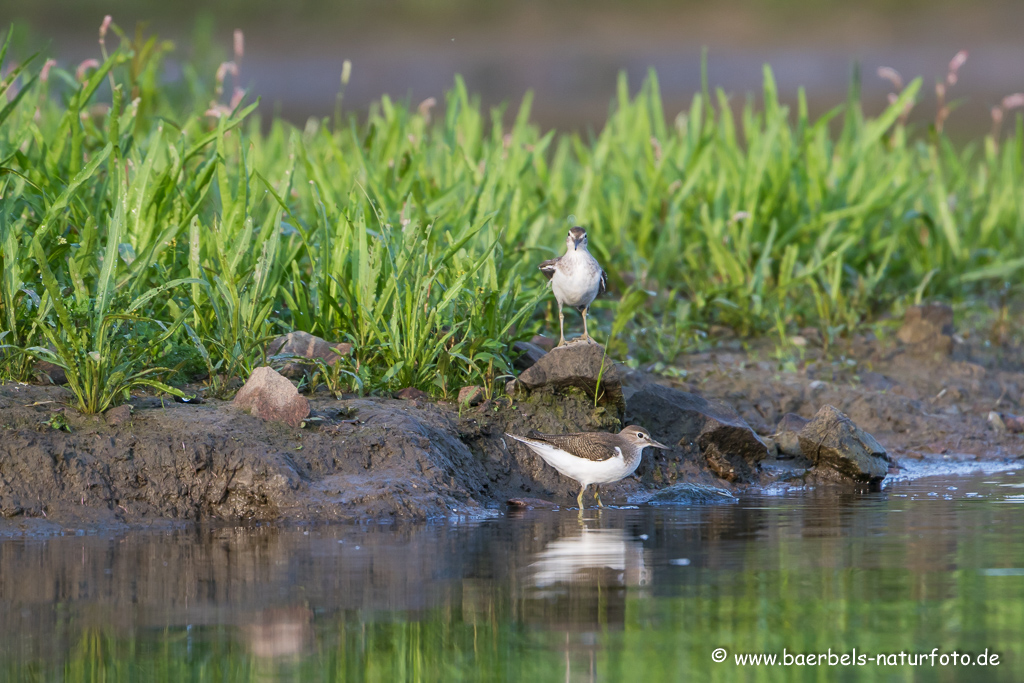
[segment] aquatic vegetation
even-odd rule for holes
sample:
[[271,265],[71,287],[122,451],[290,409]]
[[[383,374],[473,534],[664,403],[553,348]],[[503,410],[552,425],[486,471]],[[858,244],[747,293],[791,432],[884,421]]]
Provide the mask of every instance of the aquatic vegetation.
[[[628,329],[615,329],[614,353],[667,363],[715,324],[743,334],[777,334],[815,325],[827,343],[924,297],[974,301],[1024,269],[1024,218],[1019,189],[1024,178],[1024,127],[1015,95],[1000,103],[990,136],[959,148],[936,126],[916,131],[906,120],[921,91],[921,79],[896,82],[889,106],[877,116],[864,115],[855,74],[847,102],[813,121],[801,91],[795,113],[780,103],[771,70],[765,67],[762,98],[736,109],[725,93],[705,85],[688,110],[666,118],[654,72],[634,94],[623,75],[607,125],[590,135],[543,132],[530,122],[531,96],[527,95],[509,122],[502,107],[486,113],[457,76],[437,118],[433,101],[417,106],[383,97],[364,119],[338,115],[298,127],[277,118],[264,125],[246,93],[224,88],[229,67],[205,84],[189,66],[181,83],[161,83],[162,60],[173,46],[105,23],[103,57],[72,68],[27,60],[10,70],[0,86],[8,101],[0,111],[0,332],[4,346],[0,375],[25,379],[33,371],[27,351],[79,368],[98,362],[83,386],[111,377],[116,357],[97,348],[110,334],[152,336],[122,373],[131,378],[174,345],[194,344],[201,352],[211,392],[223,396],[263,358],[266,339],[295,328],[354,345],[331,390],[386,391],[412,385],[449,398],[465,384],[492,385],[511,372],[509,345],[556,324],[555,306],[534,263],[558,254],[569,215],[588,230],[591,249],[607,271],[611,294],[593,304],[598,340],[608,334],[621,299],[630,291],[649,294],[629,301]],[[110,403],[81,390],[80,407],[91,411]],[[1001,140],[1004,116],[1017,114],[1013,133]],[[955,114],[943,99],[937,123]]]

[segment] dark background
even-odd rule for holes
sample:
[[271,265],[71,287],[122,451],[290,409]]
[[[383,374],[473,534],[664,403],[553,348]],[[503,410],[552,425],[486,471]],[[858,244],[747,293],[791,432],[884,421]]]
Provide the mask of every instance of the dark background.
[[760,91],[762,64],[772,64],[783,100],[794,103],[798,86],[806,87],[812,111],[819,113],[843,101],[854,62],[861,64],[865,107],[869,112],[881,110],[891,86],[876,75],[878,66],[895,67],[907,80],[920,74],[927,80],[913,118],[923,123],[934,118],[934,82],[944,76],[950,59],[961,48],[971,53],[948,97],[961,101],[946,127],[963,135],[989,130],[991,106],[1012,92],[1024,91],[1024,3],[992,1],[901,2],[886,0],[865,3],[797,0],[737,0],[713,3],[622,0],[545,2],[480,0],[357,0],[353,2],[241,0],[222,2],[127,0],[0,0],[0,15],[16,23],[18,51],[41,46],[65,67],[98,55],[97,30],[105,13],[129,33],[143,20],[147,30],[176,43],[166,78],[178,78],[175,60],[197,59],[211,81],[218,62],[231,56],[232,30],[242,28],[246,39],[240,82],[264,101],[264,112],[278,111],[294,121],[332,114],[344,59],[353,61],[352,79],[345,93],[345,107],[358,112],[385,93],[417,103],[428,97],[441,98],[458,72],[487,105],[509,101],[514,109],[527,89],[535,90],[534,120],[543,126],[577,130],[601,125],[607,114],[618,71],[625,69],[635,90],[649,66],[657,69],[669,118],[686,106],[700,85],[700,50],[707,46],[709,83],[723,88],[736,103]]

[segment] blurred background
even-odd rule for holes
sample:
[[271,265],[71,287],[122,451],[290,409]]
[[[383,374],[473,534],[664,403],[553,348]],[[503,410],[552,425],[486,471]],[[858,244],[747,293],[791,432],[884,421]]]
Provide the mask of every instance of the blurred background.
[[833,0],[729,0],[711,3],[659,0],[502,0],[288,0],[167,1],[151,0],[0,0],[1,14],[16,26],[15,50],[20,54],[39,48],[65,66],[99,54],[96,33],[106,13],[128,34],[144,21],[144,31],[175,42],[165,78],[180,78],[180,64],[192,60],[212,78],[218,63],[232,56],[232,30],[242,28],[246,41],[239,82],[251,95],[261,96],[263,114],[279,113],[296,122],[333,113],[344,60],[352,60],[352,79],[345,91],[345,109],[359,111],[384,94],[416,104],[429,97],[441,98],[458,73],[487,106],[509,101],[513,112],[526,91],[534,90],[533,120],[543,127],[576,130],[599,127],[606,118],[619,70],[626,70],[635,89],[650,66],[657,70],[669,118],[688,105],[700,85],[701,48],[707,47],[709,85],[722,88],[738,103],[761,92],[762,64],[772,65],[783,99],[794,104],[799,86],[806,87],[811,113],[821,113],[844,101],[854,64],[860,64],[865,108],[869,113],[881,110],[893,85],[876,75],[882,65],[898,70],[905,82],[918,75],[925,77],[922,102],[913,113],[923,123],[935,115],[934,83],[945,77],[950,59],[962,48],[970,53],[947,97],[958,103],[946,126],[955,135],[968,136],[989,130],[991,107],[1010,93],[1024,91],[1024,3],[1001,0],[878,0],[856,3]]

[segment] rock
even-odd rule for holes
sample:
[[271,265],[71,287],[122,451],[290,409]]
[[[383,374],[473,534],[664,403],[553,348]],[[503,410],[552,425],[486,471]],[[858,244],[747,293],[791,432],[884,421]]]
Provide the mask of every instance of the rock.
[[708,400],[692,394],[656,384],[649,384],[633,395],[627,405],[627,413],[632,421],[648,428],[654,438],[666,443],[683,446],[695,442],[712,470],[718,476],[729,481],[750,481],[759,462],[769,456],[767,446],[732,407],[720,401]]
[[111,408],[104,412],[104,416],[107,423],[112,426],[119,425],[129,420],[132,415],[132,406],[129,404],[124,404],[116,407]]
[[992,428],[996,431],[1001,433],[1007,431],[1007,427],[1002,418],[1002,415],[998,412],[994,411],[990,411],[987,416],[987,420]]
[[521,370],[525,370],[537,363],[548,351],[544,348],[531,342],[516,342],[513,346],[513,350],[519,353],[514,362],[514,368]]
[[395,397],[396,398],[404,400],[419,400],[428,399],[429,395],[425,392],[419,389],[412,387],[407,387],[396,392]]
[[63,385],[67,383],[67,379],[65,369],[59,366],[44,360],[37,359],[34,365],[36,372],[49,379],[55,385]]
[[603,347],[594,343],[576,342],[556,349],[542,356],[538,361],[519,376],[517,383],[528,390],[535,390],[544,387],[549,387],[557,391],[569,387],[575,387],[583,390],[592,398],[597,391],[602,399],[620,406],[624,403],[622,395],[620,377],[613,360],[605,355]]
[[468,386],[461,388],[458,397],[458,404],[461,406],[475,406],[485,399],[485,392],[483,387],[479,386]]
[[543,335],[535,335],[531,338],[530,343],[540,347],[549,352],[555,348],[556,341]]
[[799,442],[799,432],[805,427],[809,420],[793,413],[786,413],[780,420],[773,438],[777,445],[780,456],[799,457],[803,455]]
[[[342,356],[351,353],[352,347],[349,343],[330,343],[322,338],[303,331],[295,331],[271,341],[266,350],[267,356],[287,355],[299,357],[311,360],[319,360],[330,367]],[[286,363],[279,372],[286,377],[299,377],[312,367],[311,365],[293,361]]]
[[830,405],[824,405],[799,433],[799,442],[803,453],[813,464],[818,473],[834,472],[842,477],[862,482],[875,483],[884,478],[888,471],[890,460],[884,448],[869,434],[860,428],[842,412]]
[[298,428],[310,412],[309,401],[300,395],[294,385],[286,378],[271,368],[264,366],[255,369],[245,384],[236,395],[233,401],[234,405],[266,421],[281,421]]
[[717,487],[693,483],[685,482],[666,487],[657,492],[647,502],[652,505],[685,505],[708,504],[735,503],[739,501],[727,490]]
[[954,321],[952,308],[945,304],[932,303],[925,305],[913,306],[906,310],[903,323],[897,334],[898,340],[906,346],[908,351],[914,355],[933,356],[949,356],[953,347]]

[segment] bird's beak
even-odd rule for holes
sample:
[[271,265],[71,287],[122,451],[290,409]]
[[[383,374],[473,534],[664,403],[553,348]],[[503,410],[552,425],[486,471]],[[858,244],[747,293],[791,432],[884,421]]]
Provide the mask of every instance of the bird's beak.
[[669,449],[670,447],[660,443],[651,439],[649,445],[658,448],[665,449]]
[[583,238],[574,238],[574,250],[578,250],[578,248]]

